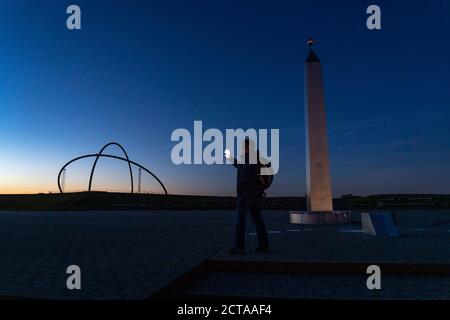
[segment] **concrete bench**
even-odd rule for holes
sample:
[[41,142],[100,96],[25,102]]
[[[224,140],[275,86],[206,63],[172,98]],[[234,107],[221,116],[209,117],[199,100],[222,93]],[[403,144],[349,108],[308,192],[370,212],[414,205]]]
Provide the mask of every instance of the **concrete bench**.
[[392,214],[388,212],[386,213],[366,213],[362,212],[361,215],[361,225],[363,233],[365,233],[376,236],[380,236],[395,237],[399,236],[399,229],[396,227],[392,218]]

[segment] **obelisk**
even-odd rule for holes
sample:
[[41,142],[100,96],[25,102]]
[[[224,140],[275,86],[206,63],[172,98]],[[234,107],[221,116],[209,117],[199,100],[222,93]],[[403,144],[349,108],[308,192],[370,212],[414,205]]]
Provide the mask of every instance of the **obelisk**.
[[311,38],[307,43],[310,48],[308,56],[305,63],[305,105],[306,139],[306,166],[307,188],[307,210],[310,212],[333,212],[331,185],[329,164],[328,141],[326,121],[326,115],[324,99],[324,93],[322,77],[322,67],[319,59],[311,47],[314,43]]
[[329,163],[328,142],[322,75],[322,68],[320,60],[312,48],[315,41],[308,39],[309,53],[305,63],[305,107],[306,141],[306,163],[307,185],[307,211],[289,211],[289,219],[290,223],[301,224],[346,224],[351,222],[351,211],[333,211]]

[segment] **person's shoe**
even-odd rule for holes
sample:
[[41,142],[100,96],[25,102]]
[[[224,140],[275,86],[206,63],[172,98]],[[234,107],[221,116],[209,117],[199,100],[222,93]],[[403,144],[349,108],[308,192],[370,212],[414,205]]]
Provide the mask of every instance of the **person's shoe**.
[[253,251],[256,253],[270,253],[270,251],[268,247],[258,247]]
[[243,249],[235,248],[231,248],[228,253],[231,255],[243,255],[245,254],[245,250]]

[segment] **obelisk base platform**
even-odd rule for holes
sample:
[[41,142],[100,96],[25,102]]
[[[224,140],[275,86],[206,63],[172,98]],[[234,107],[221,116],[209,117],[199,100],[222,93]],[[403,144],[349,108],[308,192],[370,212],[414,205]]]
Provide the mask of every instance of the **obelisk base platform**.
[[351,211],[343,211],[321,212],[317,212],[295,211],[289,211],[289,222],[295,224],[303,224],[307,225],[318,224],[351,224]]

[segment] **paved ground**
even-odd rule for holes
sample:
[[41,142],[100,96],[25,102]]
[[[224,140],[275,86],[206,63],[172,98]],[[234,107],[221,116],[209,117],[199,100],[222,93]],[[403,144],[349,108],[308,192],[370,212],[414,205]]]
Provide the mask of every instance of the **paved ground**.
[[[176,213],[164,212],[156,213],[134,212],[77,212],[47,213],[0,213],[0,296],[12,296],[42,298],[82,299],[140,299],[148,297],[151,293],[168,283],[206,258],[224,245],[223,233],[212,232],[214,226],[221,226],[227,215],[223,213],[218,214]],[[66,267],[73,264],[79,265],[82,272],[82,291],[69,291],[66,287]],[[216,222],[217,216],[222,217]]]
[[[428,228],[400,227],[401,237],[393,238],[379,238],[361,233],[360,226],[348,227],[294,227],[290,226],[286,228],[272,228],[270,235],[273,244],[272,255],[250,254],[243,256],[230,256],[224,250],[214,259],[229,260],[262,261],[268,259],[272,261],[316,261],[325,262],[329,261],[354,262],[411,262],[415,263],[450,262],[450,232],[443,228]],[[249,244],[254,248],[257,244],[255,233],[249,233]]]
[[[177,277],[202,261],[216,254],[216,259],[230,259],[225,255],[216,252],[229,247],[233,233],[234,213],[225,211],[205,212],[149,212],[116,211],[106,212],[0,212],[0,296],[65,299],[142,299],[171,282]],[[450,224],[443,224],[430,228],[431,223],[450,219],[450,210],[437,212],[412,212],[398,215],[403,236],[396,239],[381,239],[354,232],[340,232],[336,227],[306,228],[288,224],[287,213],[273,212],[265,214],[274,252],[269,258],[252,255],[245,256],[241,259],[254,259],[332,261],[375,261],[450,262]],[[73,264],[80,265],[82,272],[82,291],[71,291],[66,288],[66,267]],[[255,247],[255,238],[249,227],[248,242],[250,248]],[[272,283],[277,286],[278,280],[274,279]],[[350,229],[358,229],[356,224]],[[213,277],[213,281],[223,281]]]
[[392,276],[386,275],[381,278],[381,290],[368,290],[366,284],[367,276],[349,275],[342,276],[309,274],[274,274],[240,273],[226,273],[212,272],[204,275],[187,291],[189,294],[198,295],[236,297],[244,297],[304,299],[421,299],[446,300],[450,299],[450,277]]
[[[405,212],[398,212],[396,216],[401,236],[397,238],[381,238],[363,234],[358,223],[358,213],[354,213],[356,223],[350,226],[302,226],[286,223],[287,218],[286,214],[276,215],[266,215],[270,239],[273,245],[272,255],[250,254],[243,256],[229,256],[225,250],[214,258],[220,260],[230,260],[259,261],[264,260],[277,261],[313,261],[372,262],[450,262],[450,222],[432,226],[436,222],[450,220],[450,210],[446,211],[424,212],[419,210],[415,211],[410,210]],[[255,233],[250,230],[248,234],[248,244],[253,249],[257,244]]]

